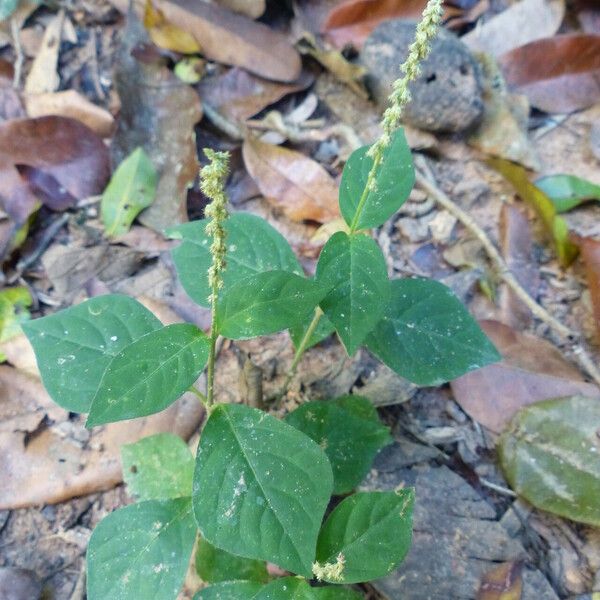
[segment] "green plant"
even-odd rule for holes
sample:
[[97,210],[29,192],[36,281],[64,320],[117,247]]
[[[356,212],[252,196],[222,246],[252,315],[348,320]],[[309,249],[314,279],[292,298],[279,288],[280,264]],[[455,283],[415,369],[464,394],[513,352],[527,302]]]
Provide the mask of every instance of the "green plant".
[[[421,385],[437,385],[499,358],[496,351],[458,300],[440,283],[423,279],[389,280],[382,250],[365,230],[383,224],[405,201],[414,183],[413,159],[397,121],[408,98],[407,82],[426,52],[440,15],[440,1],[432,0],[417,33],[417,39],[383,121],[384,136],[373,145],[355,151],[343,171],[339,207],[350,233],[335,233],[323,248],[314,279],[306,278],[288,242],[264,220],[246,213],[227,214],[224,190],[228,155],[206,150],[209,163],[201,172],[203,191],[211,200],[206,219],[172,228],[167,234],[183,241],[172,253],[183,287],[197,303],[211,308],[212,320],[209,336],[190,323],[164,326],[136,300],[118,295],[105,295],[23,325],[35,351],[43,381],[55,402],[71,411],[88,413],[88,427],[148,415],[165,408],[188,390],[194,391],[208,411],[195,460],[183,441],[171,434],[155,435],[123,448],[124,478],[137,503],[111,513],[95,529],[88,548],[88,598],[92,600],[145,598],[176,599],[199,532],[202,537],[197,553],[197,567],[204,580],[213,585],[199,592],[197,599],[353,599],[361,596],[344,586],[385,576],[403,559],[410,545],[413,490],[355,493],[343,499],[322,523],[332,496],[350,494],[365,476],[377,451],[392,440],[369,401],[356,395],[302,405],[283,421],[249,406],[214,403],[214,375],[216,338],[244,339],[289,329],[297,349],[290,378],[304,351],[335,330],[350,355],[364,345],[397,373]],[[269,581],[265,560],[297,575]],[[207,396],[192,386],[207,366]],[[312,588],[306,580],[314,578],[336,585]]]

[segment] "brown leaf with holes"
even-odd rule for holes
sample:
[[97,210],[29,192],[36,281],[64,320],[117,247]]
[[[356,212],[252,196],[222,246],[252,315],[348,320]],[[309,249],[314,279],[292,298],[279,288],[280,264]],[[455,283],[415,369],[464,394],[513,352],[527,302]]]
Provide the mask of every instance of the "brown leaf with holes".
[[338,201],[338,189],[336,183],[323,167],[313,160],[296,151],[261,142],[253,138],[247,138],[242,149],[246,168],[258,186],[261,192],[273,207],[281,212],[288,218],[294,221],[307,220],[321,222],[327,222],[339,216]]
[[578,395],[600,398],[600,388],[583,380],[579,371],[564,359],[561,353],[551,343],[531,335],[518,332],[497,321],[481,321],[480,325],[502,355],[502,361],[467,374],[451,382],[451,386],[455,399],[469,416],[495,433],[500,433],[519,409],[539,401],[563,396]]
[[492,570],[486,573],[482,578],[480,586],[477,595],[476,600],[521,600],[523,587],[522,574],[522,563],[518,562],[508,562],[500,564]]
[[567,113],[586,108],[600,100],[600,35],[586,34],[565,34],[539,40],[532,42],[506,53],[498,59],[507,83],[511,88],[527,96],[534,107],[550,113]]
[[276,102],[288,94],[306,89],[312,84],[314,77],[306,71],[302,72],[300,76],[296,81],[289,83],[278,83],[258,77],[238,67],[234,67],[221,75],[204,79],[199,83],[197,87],[203,102],[219,112],[224,118],[235,121],[244,121],[255,115],[271,104]]
[[591,296],[595,323],[598,336],[600,336],[600,241],[594,239],[577,237],[576,241],[579,246],[582,258],[586,269],[587,283]]
[[155,4],[162,12],[167,20],[184,31],[191,33],[201,46],[202,52],[207,58],[224,64],[239,66],[260,76],[278,81],[289,82],[295,81],[300,76],[301,66],[300,57],[284,36],[261,23],[225,9],[219,6],[193,0],[155,0]]

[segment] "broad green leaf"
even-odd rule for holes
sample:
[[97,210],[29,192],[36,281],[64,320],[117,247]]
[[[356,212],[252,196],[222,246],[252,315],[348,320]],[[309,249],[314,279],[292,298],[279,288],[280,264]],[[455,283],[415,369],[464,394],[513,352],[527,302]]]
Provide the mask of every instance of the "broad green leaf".
[[502,436],[500,443],[500,459],[505,474],[512,488],[536,507],[579,522],[600,526],[600,415],[600,401],[580,396],[574,396],[539,402],[520,410]]
[[106,295],[90,299],[80,304],[54,314],[22,324],[22,328],[33,347],[44,385],[54,401],[67,410],[77,412],[88,412],[93,398],[97,391],[103,374],[111,360],[125,347],[144,335],[161,327],[160,321],[135,299],[121,295]]
[[252,600],[360,600],[363,596],[349,589],[339,586],[315,587],[311,587],[305,580],[294,577],[283,577],[275,580],[262,588],[256,595],[252,597]]
[[391,281],[391,298],[383,318],[366,340],[367,348],[399,375],[421,386],[436,386],[456,378],[470,371],[500,360],[500,355],[475,321],[449,288],[433,280],[415,278]]
[[352,491],[362,480],[369,470],[377,452],[392,441],[388,428],[383,425],[379,419],[376,410],[368,399],[357,396],[344,396],[334,400],[306,402],[285,417],[286,422],[297,428],[310,437],[323,448],[331,464],[334,478],[334,486],[333,493],[339,495]]
[[170,433],[159,433],[142,439],[135,443],[124,445],[121,449],[122,464],[124,480],[127,485],[128,493],[137,499],[145,500],[156,499],[164,499],[191,496],[194,461],[192,454],[184,441],[177,435]]
[[590,200],[600,200],[600,186],[589,181],[573,175],[560,174],[540,178],[534,184],[549,197],[558,213],[566,212]]
[[[383,161],[380,165],[375,180],[376,185],[368,194],[357,222],[356,229],[364,229],[379,226],[398,210],[407,199],[414,185],[415,177],[411,151],[407,143],[402,129],[397,129],[394,133],[390,144],[384,152]],[[339,193],[339,201],[341,213],[348,225],[352,226],[373,162],[372,158],[366,155],[371,146],[363,146],[352,153],[343,170]]]
[[261,583],[252,581],[228,581],[215,584],[203,589],[196,594],[193,600],[251,600],[260,590],[263,587]]
[[393,570],[405,557],[410,547],[412,532],[412,515],[414,500],[414,491],[410,489],[403,489],[392,492],[360,492],[348,497],[339,504],[327,519],[320,533],[317,548],[317,563],[313,568],[314,574],[323,580],[335,583],[353,583],[364,582],[383,577]]
[[105,234],[109,237],[119,236],[129,231],[135,217],[145,208],[149,207],[154,200],[158,179],[158,175],[150,159],[140,146],[122,161],[114,173],[102,196],[101,205],[101,216],[105,230]]
[[[268,271],[279,270],[302,274],[302,269],[286,239],[265,220],[252,214],[240,212],[232,214],[225,223],[227,238],[226,268],[223,274],[224,286],[222,290],[227,291],[231,285],[251,275]],[[212,261],[210,253],[210,240],[205,231],[207,220],[200,220],[173,227],[166,232],[169,237],[183,240],[181,244],[172,251],[173,260],[183,287],[189,296],[200,306],[209,306],[208,299],[210,292],[207,273]]]
[[[305,349],[310,348],[329,337],[335,331],[335,327],[323,313],[316,328],[312,334]],[[289,332],[295,349],[297,350],[312,320],[312,315],[307,321],[290,328]]]
[[330,289],[320,305],[325,314],[334,325],[349,355],[353,355],[382,317],[390,294],[386,263],[380,248],[372,238],[361,234],[348,235],[339,231],[331,237],[321,252],[317,266],[315,280]]
[[250,558],[270,561],[292,572],[309,576],[320,524],[331,494],[333,479],[327,457],[317,444],[295,428],[261,411],[241,405],[217,405],[205,425],[197,454],[193,499],[195,517],[203,537],[216,546],[234,554]]
[[196,569],[202,580],[208,583],[212,583],[233,580],[247,580],[265,583],[269,580],[265,562],[233,555],[214,546],[204,539],[200,539],[196,551]]
[[149,415],[165,409],[182,395],[197,379],[205,367],[209,351],[209,342],[207,336],[193,324],[175,324],[167,326],[143,336],[123,349],[109,364],[101,380],[98,391],[92,402],[86,426],[91,426]]
[[191,511],[190,500],[181,498],[161,501],[153,500],[131,505],[111,513],[98,524],[91,536],[87,552],[87,600],[176,600],[184,581],[196,537],[196,530]]
[[511,183],[521,198],[535,210],[545,227],[554,244],[557,256],[562,266],[567,266],[576,258],[578,251],[577,247],[570,239],[567,222],[557,214],[557,210],[550,198],[538,187],[529,181],[527,171],[519,165],[503,159],[494,158],[487,161],[490,166],[495,169]]
[[3,342],[17,335],[21,332],[21,325],[30,319],[30,315],[28,308],[32,303],[31,295],[28,289],[24,287],[13,287],[0,291],[0,342]]
[[310,319],[315,308],[327,291],[327,288],[313,281],[287,271],[269,271],[250,276],[237,282],[220,295],[217,313],[217,328],[220,334],[231,339],[245,339],[276,332],[304,322]]

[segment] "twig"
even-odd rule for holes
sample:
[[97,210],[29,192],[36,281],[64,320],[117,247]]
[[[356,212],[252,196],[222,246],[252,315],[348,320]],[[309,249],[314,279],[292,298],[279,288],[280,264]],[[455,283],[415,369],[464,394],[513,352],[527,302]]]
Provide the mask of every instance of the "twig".
[[499,276],[531,311],[534,316],[546,324],[563,338],[567,338],[570,343],[571,352],[585,372],[600,386],[600,371],[580,343],[580,335],[562,324],[544,308],[533,299],[515,278],[502,257],[487,235],[472,218],[452,201],[437,185],[430,169],[423,157],[417,155],[415,162],[417,166],[416,175],[417,184],[425,191],[440,205],[453,215],[481,242],[488,255],[495,267]]

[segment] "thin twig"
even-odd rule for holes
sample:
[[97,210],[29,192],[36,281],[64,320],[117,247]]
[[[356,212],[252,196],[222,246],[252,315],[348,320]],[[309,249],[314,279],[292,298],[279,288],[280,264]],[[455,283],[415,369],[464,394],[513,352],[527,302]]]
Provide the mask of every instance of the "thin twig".
[[570,345],[571,352],[585,372],[600,386],[600,371],[580,343],[581,336],[561,323],[544,308],[533,299],[515,278],[497,249],[486,234],[472,218],[452,201],[437,185],[430,169],[423,157],[417,155],[415,162],[417,166],[416,175],[417,184],[437,202],[461,222],[482,244],[497,271],[498,275],[530,310],[534,316],[547,325],[563,338],[567,338]]

